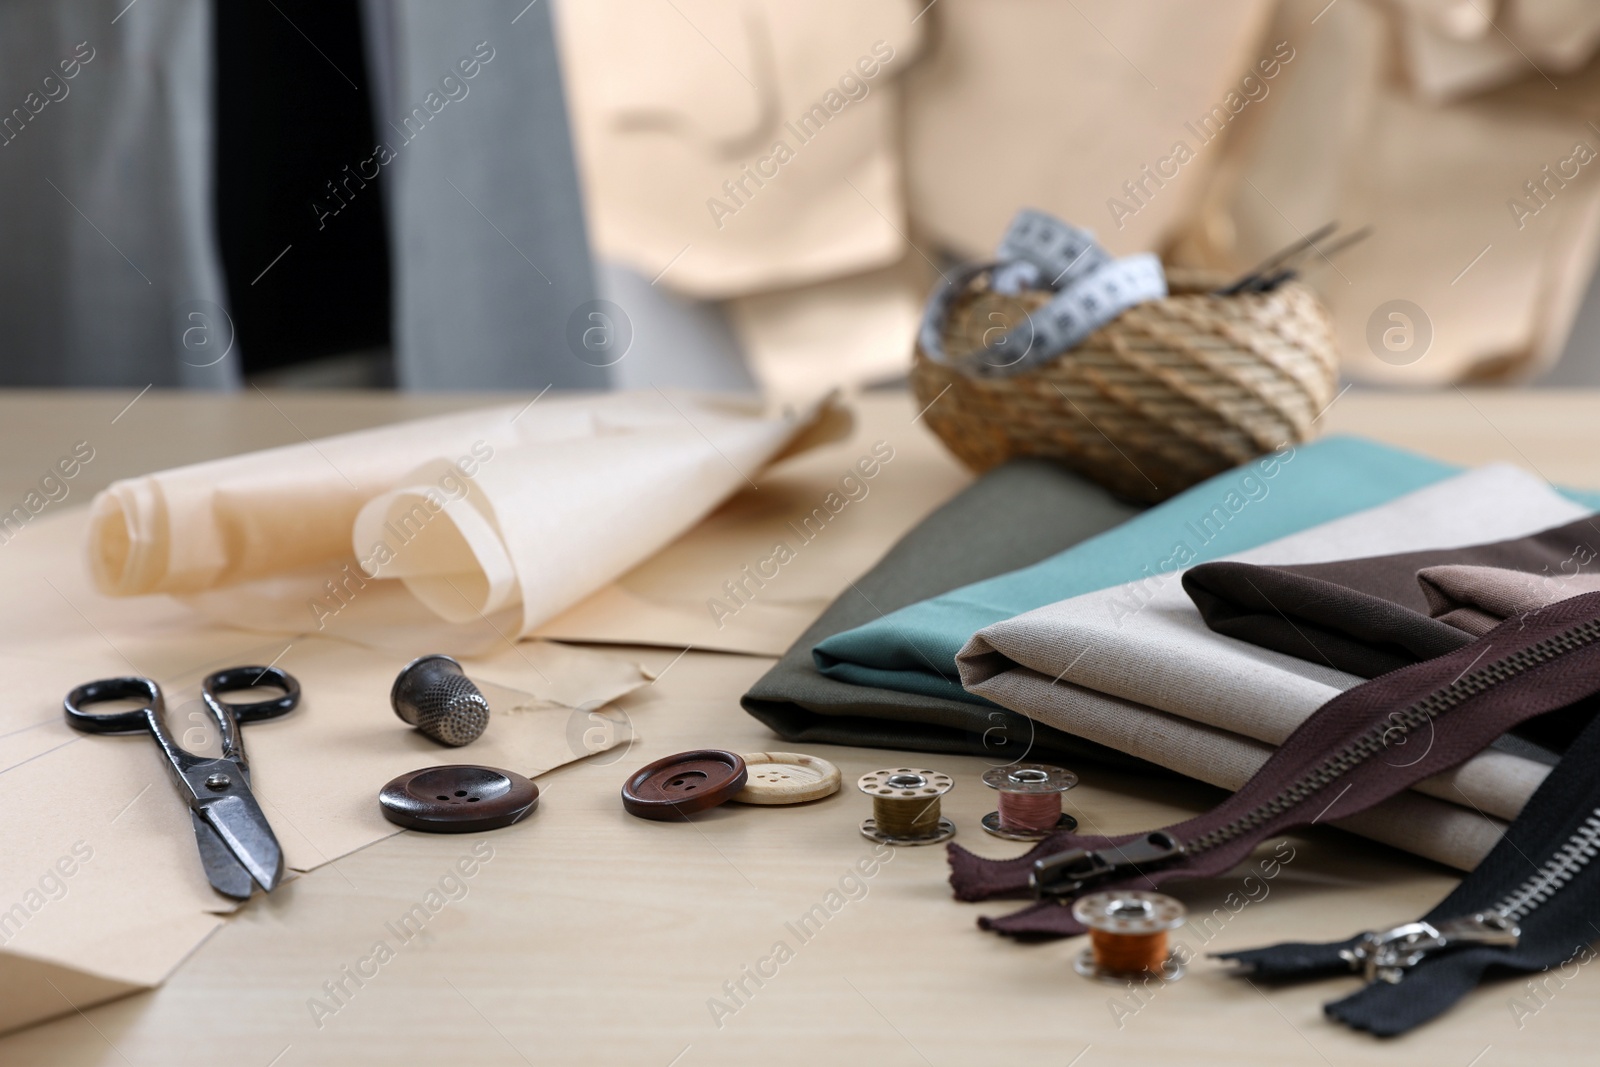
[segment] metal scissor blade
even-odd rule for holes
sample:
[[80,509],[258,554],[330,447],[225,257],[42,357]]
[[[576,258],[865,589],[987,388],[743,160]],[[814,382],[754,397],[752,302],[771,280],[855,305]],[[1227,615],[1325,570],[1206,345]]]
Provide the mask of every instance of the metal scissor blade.
[[260,807],[248,792],[240,790],[227,795],[198,801],[199,814],[216,833],[234,858],[263,889],[270,892],[281,878],[284,864],[283,853]]
[[255,883],[250,873],[237,859],[210,824],[196,811],[190,810],[198,848],[208,880],[215,890],[228,897],[242,900],[250,898]]

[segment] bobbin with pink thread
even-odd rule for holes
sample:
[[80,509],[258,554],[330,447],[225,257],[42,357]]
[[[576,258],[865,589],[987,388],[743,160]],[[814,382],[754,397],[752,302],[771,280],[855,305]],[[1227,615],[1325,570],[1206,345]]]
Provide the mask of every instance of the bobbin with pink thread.
[[1078,777],[1072,772],[1056,766],[1038,764],[1015,764],[992,768],[983,775],[984,784],[998,791],[998,810],[983,816],[982,827],[990,834],[1012,840],[1040,840],[1055,832],[1076,830],[1078,823],[1074,817],[1063,812],[1061,795],[1078,783]]

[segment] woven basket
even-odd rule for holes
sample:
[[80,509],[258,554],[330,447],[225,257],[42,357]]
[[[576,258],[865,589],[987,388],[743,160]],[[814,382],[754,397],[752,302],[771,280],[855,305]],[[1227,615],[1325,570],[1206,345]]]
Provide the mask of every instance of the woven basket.
[[[1049,363],[1010,377],[976,377],[916,350],[911,380],[928,424],[958,458],[980,472],[1016,456],[1053,457],[1118,495],[1148,503],[1162,500],[1206,478],[1311,435],[1313,422],[1334,396],[1339,364],[1327,313],[1309,290],[1292,281],[1271,292],[1222,297],[1210,294],[1227,280],[1213,274],[1168,270],[1169,297],[1137,305]],[[1005,314],[1014,322],[1018,302],[1030,310],[1049,299],[1046,291],[1009,297],[990,291],[983,275],[953,301],[942,335],[951,362],[983,348],[983,335]]]

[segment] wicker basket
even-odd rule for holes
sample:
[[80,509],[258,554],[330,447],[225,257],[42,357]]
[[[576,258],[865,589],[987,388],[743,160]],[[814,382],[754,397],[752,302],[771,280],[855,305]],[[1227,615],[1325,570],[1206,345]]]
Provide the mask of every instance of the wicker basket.
[[[1335,395],[1338,361],[1327,313],[1309,290],[1293,281],[1270,292],[1224,297],[1210,295],[1226,278],[1169,269],[1169,297],[1135,306],[1050,363],[1010,377],[974,377],[917,350],[910,379],[928,424],[958,458],[980,472],[1016,456],[1053,457],[1119,495],[1146,503],[1163,500],[1199,481],[1312,434],[1313,422]],[[952,361],[980,349],[996,313],[1041,305],[1051,295],[1043,291],[1010,298],[990,291],[981,276],[953,301],[942,335]]]

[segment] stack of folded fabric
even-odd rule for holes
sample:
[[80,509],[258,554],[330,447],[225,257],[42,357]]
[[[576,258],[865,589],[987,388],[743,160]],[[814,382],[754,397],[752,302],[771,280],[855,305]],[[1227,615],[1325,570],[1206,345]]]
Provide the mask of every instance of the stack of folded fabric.
[[[1272,455],[1210,480],[1111,529],[1110,502],[1077,486],[1078,521],[1027,545],[1026,527],[1045,521],[1028,489],[1044,472],[996,471],[912,533],[879,568],[859,581],[746,698],[746,707],[788,738],[1021,757],[1032,735],[1033,750],[1084,752],[1083,741],[1233,790],[1241,786],[1308,715],[1367,676],[1455,648],[1528,602],[1535,593],[1461,568],[1575,571],[1595,555],[1578,535],[1600,496],[1554,490],[1534,477],[1504,466],[1468,472],[1366,441],[1336,438]],[[1516,736],[1340,825],[1464,870],[1481,860],[1546,776],[1571,727],[1558,725]],[[1189,576],[1206,619],[1185,594],[1183,568],[1224,559]],[[917,558],[937,561],[938,573],[912,578]],[[1338,585],[1345,599],[1329,598],[1308,582]],[[986,573],[994,576],[940,593],[937,588]],[[1022,714],[1035,725],[1021,729],[999,709]],[[1427,595],[1411,576],[1431,567]],[[1333,561],[1390,556],[1368,566]],[[1085,533],[1088,540],[1044,554]],[[1036,563],[1002,574],[1031,555]]]
[[[1005,710],[951,687],[937,693],[824,674],[814,667],[812,648],[826,639],[951,590],[1032,564],[1132,518],[1139,511],[1065,469],[1044,460],[1018,459],[993,470],[929,516],[895,545],[877,566],[852,584],[742,700],[745,708],[787,740],[988,755],[1005,762],[1026,755],[1090,756],[1114,763],[1149,765]],[[938,672],[931,659],[923,667]]]
[[1466,472],[1362,440],[1334,439],[1264,457],[1138,515],[1039,463],[997,469],[929,519],[847,592],[746,698],[746,707],[788,738],[979,753],[1014,760],[1054,752],[1131,758],[1230,790],[1216,809],[1163,828],[1110,837],[1057,831],[1021,857],[993,861],[951,845],[951,888],[969,902],[1032,891],[1045,899],[1010,915],[979,920],[990,931],[1035,939],[1085,932],[1070,903],[1084,894],[1221,874],[1272,835],[1324,821],[1474,873],[1420,920],[1324,944],[1288,943],[1228,954],[1259,976],[1292,981],[1365,970],[1368,985],[1325,1008],[1330,1017],[1379,1035],[1400,1034],[1445,1011],[1492,970],[1532,973],[1576,960],[1594,929],[1595,856],[1600,855],[1600,792],[1591,769],[1600,744],[1600,525],[1597,494],[1559,490],[1518,469],[1495,465]]

